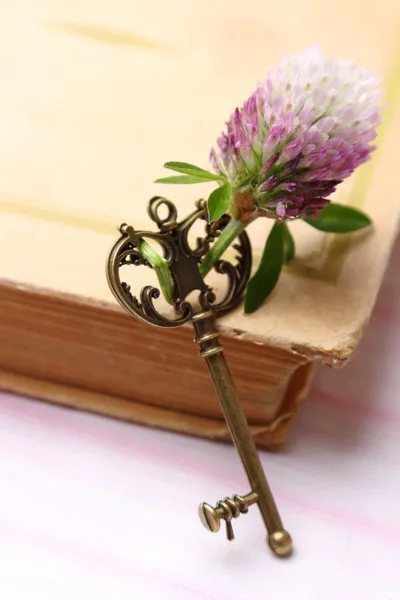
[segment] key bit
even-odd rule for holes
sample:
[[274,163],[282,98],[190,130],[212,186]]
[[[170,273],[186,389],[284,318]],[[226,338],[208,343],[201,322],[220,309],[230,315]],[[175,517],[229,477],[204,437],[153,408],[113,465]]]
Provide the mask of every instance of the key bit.
[[199,516],[201,521],[205,528],[214,533],[219,531],[221,519],[224,519],[226,523],[226,536],[229,541],[234,540],[234,535],[232,523],[232,519],[248,512],[248,507],[257,502],[258,498],[257,494],[251,493],[243,497],[235,494],[232,498],[227,497],[222,501],[218,502],[215,508],[206,503],[202,503],[199,507]]

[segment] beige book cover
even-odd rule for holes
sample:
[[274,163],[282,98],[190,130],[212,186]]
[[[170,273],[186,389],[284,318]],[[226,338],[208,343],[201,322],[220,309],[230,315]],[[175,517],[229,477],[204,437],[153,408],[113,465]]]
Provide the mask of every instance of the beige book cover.
[[[334,3],[283,1],[279,3],[196,0],[103,0],[16,0],[0,3],[0,89],[0,278],[29,293],[31,288],[41,289],[52,295],[69,295],[85,301],[116,306],[107,285],[104,269],[105,257],[116,236],[116,227],[125,220],[139,228],[150,226],[145,210],[148,199],[157,193],[176,201],[181,218],[193,209],[193,201],[211,191],[208,185],[169,187],[152,183],[165,173],[161,165],[168,160],[184,160],[207,167],[209,150],[231,112],[244,100],[282,54],[294,52],[317,42],[330,58],[354,58],[356,62],[383,75],[385,111],[378,138],[379,152],[336,192],[336,200],[365,210],[374,219],[373,231],[345,236],[319,233],[300,222],[291,226],[297,244],[297,258],[285,271],[271,298],[255,313],[246,317],[240,308],[219,321],[224,333],[264,344],[279,346],[313,358],[337,362],[345,361],[354,350],[370,314],[397,230],[399,213],[398,152],[400,124],[400,5],[394,0],[367,0],[352,2],[338,0]],[[263,219],[249,228],[256,264],[270,223]],[[145,280],[145,273],[138,275],[138,289]]]

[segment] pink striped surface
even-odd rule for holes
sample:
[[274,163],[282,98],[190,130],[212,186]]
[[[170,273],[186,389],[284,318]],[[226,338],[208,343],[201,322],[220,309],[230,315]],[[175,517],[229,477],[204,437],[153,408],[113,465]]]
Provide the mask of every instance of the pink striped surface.
[[82,599],[248,600],[270,597],[274,600],[398,600],[400,596],[400,324],[399,239],[371,321],[354,360],[344,370],[321,369],[308,403],[304,406],[285,452],[261,456],[287,527],[292,532],[297,549],[291,561],[275,560],[266,548],[262,523],[255,508],[235,522],[236,542],[226,543],[223,533],[210,535],[198,524],[196,511],[199,501],[214,502],[227,494],[248,492],[248,487],[234,448],[142,428],[5,394],[0,395],[0,597],[6,600],[44,600]]

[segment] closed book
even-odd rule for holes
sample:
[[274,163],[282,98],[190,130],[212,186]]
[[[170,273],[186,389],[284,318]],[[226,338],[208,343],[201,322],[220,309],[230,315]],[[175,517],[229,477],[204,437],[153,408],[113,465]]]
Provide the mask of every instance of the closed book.
[[[0,30],[4,51],[0,59],[0,131],[0,343],[0,387],[14,392],[149,425],[217,439],[229,438],[205,365],[198,356],[190,325],[173,331],[147,327],[123,312],[113,299],[105,278],[105,259],[123,221],[145,230],[151,227],[146,211],[147,201],[157,193],[175,201],[181,219],[194,209],[194,201],[212,191],[212,184],[170,187],[152,182],[165,174],[161,165],[168,160],[184,160],[208,168],[208,153],[232,111],[249,96],[255,85],[282,56],[317,42],[330,58],[350,58],[383,76],[384,114],[373,158],[337,189],[334,200],[366,211],[374,222],[371,230],[346,235],[322,233],[299,221],[290,224],[296,245],[296,259],[285,268],[274,293],[256,313],[245,315],[241,306],[217,321],[222,343],[255,438],[262,447],[275,447],[283,443],[301,402],[306,398],[316,364],[343,366],[354,353],[370,316],[397,232],[399,215],[396,162],[400,124],[400,46],[399,8],[390,0],[382,0],[378,17],[374,1],[366,1],[359,9],[342,0],[333,4],[286,2],[285,18],[273,18],[264,1],[254,0],[251,11],[241,3],[149,0],[145,3],[127,1],[94,3],[38,0],[32,4],[16,1],[1,14]],[[248,228],[257,267],[270,221],[262,218]],[[137,268],[133,284],[138,290],[149,281],[146,268]],[[211,276],[213,287],[221,285],[217,276]]]

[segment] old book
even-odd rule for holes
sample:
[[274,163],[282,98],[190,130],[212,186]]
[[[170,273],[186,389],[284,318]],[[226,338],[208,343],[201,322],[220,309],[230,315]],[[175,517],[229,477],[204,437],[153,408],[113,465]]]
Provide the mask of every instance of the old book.
[[[306,6],[288,0],[285,19],[273,19],[261,0],[254,1],[251,14],[241,4],[151,0],[141,3],[107,1],[95,6],[87,0],[78,3],[38,1],[31,5],[18,0],[6,9],[0,22],[3,46],[11,49],[0,57],[1,96],[0,101],[0,248],[0,387],[9,390],[87,410],[197,435],[226,439],[228,435],[206,369],[197,355],[189,326],[172,332],[146,327],[123,313],[114,301],[106,283],[104,262],[122,221],[147,229],[146,202],[153,194],[164,194],[177,203],[182,218],[192,210],[194,200],[210,191],[208,185],[173,188],[153,185],[165,160],[187,160],[207,167],[208,151],[235,106],[241,103],[282,53],[295,51],[317,40],[331,57],[349,57],[382,74],[386,107],[375,157],[338,190],[335,200],[364,209],[374,219],[373,231],[343,236],[318,233],[301,222],[292,224],[298,256],[286,270],[272,296],[260,311],[246,317],[240,307],[218,323],[234,377],[254,433],[260,445],[271,447],[282,443],[300,404],[306,396],[317,362],[341,366],[353,355],[370,315],[397,231],[399,212],[396,178],[396,161],[400,121],[400,61],[398,7],[390,0],[384,0],[377,17],[373,0],[363,2],[361,27],[355,6],[340,0],[333,7],[311,0]],[[266,220],[249,228],[256,265],[269,224]],[[145,269],[137,269],[136,289],[147,282]]]

